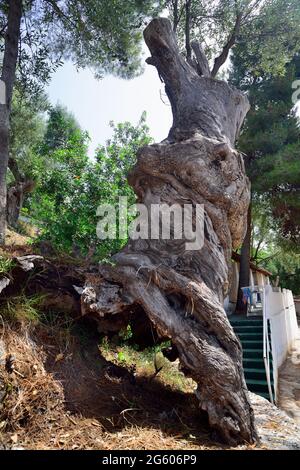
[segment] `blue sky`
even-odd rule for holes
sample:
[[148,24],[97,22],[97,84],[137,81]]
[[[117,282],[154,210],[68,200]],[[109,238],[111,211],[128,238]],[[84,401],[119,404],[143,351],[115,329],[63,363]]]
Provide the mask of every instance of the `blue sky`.
[[[121,122],[128,121],[134,124],[138,121],[143,111],[147,111],[147,120],[151,136],[158,142],[166,138],[172,121],[171,110],[170,106],[163,103],[161,96],[164,92],[164,88],[159,79],[155,68],[145,64],[145,71],[143,75],[130,81],[118,79],[109,75],[101,80],[96,80],[90,70],[77,71],[71,63],[67,63],[58,70],[54,76],[47,91],[52,104],[60,103],[68,108],[72,112],[83,129],[89,132],[91,139],[89,153],[91,157],[97,145],[102,144],[110,137],[112,131],[109,125],[109,121]],[[167,101],[164,95],[163,100]]]

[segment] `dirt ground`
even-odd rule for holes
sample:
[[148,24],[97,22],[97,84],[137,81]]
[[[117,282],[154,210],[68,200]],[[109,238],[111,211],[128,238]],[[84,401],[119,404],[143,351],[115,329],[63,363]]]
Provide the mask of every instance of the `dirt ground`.
[[41,327],[33,333],[19,326],[17,331],[1,326],[0,333],[7,353],[13,355],[14,361],[13,371],[2,373],[2,381],[9,385],[6,399],[2,403],[0,427],[0,441],[5,448],[48,449],[154,449],[196,449],[223,448],[223,446],[212,441],[205,415],[200,414],[195,397],[192,393],[184,393],[171,387],[156,378],[132,373],[126,369],[108,362],[101,354],[93,337],[71,337],[65,343],[65,351],[61,347],[61,338],[57,338],[57,332]]
[[299,332],[299,339],[295,343],[293,349],[285,362],[282,366],[279,373],[279,407],[282,409],[300,425],[300,329]]
[[[43,303],[41,298],[30,299],[20,292],[16,301],[2,299],[0,305],[0,449],[63,449],[68,450],[87,449],[110,450],[205,450],[229,449],[217,440],[209,428],[206,414],[199,411],[198,402],[193,392],[193,383],[184,377],[175,364],[164,359],[162,371],[155,376],[155,368],[152,359],[130,346],[119,347],[114,343],[103,341],[96,332],[95,326],[82,320],[76,320],[67,313],[56,310],[54,314],[35,311],[37,303]],[[262,442],[254,446],[243,445],[237,449],[254,449],[300,448],[300,433],[294,422],[282,412],[265,400],[252,394],[251,399],[254,409],[259,432]],[[32,253],[32,247],[16,245],[1,251],[3,256],[18,256]]]

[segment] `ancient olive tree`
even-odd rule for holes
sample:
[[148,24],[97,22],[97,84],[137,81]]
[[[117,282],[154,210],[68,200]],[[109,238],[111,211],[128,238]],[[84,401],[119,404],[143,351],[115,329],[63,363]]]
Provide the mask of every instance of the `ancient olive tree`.
[[[299,18],[299,3],[295,0],[225,0],[213,2],[205,0],[171,0],[166,2],[172,23],[166,19],[153,20],[145,31],[144,36],[151,53],[148,63],[156,67],[172,106],[173,124],[167,139],[160,144],[144,147],[138,154],[137,163],[129,176],[129,181],[141,203],[150,208],[153,204],[204,205],[204,246],[195,252],[186,249],[185,240],[159,238],[131,240],[121,252],[113,257],[114,265],[100,265],[100,276],[89,275],[82,296],[82,312],[95,318],[101,331],[116,331],[133,318],[146,316],[160,337],[171,339],[173,347],[172,358],[179,357],[182,370],[197,383],[197,395],[201,409],[206,410],[211,425],[227,443],[254,442],[257,438],[253,415],[243,374],[241,347],[226,317],[223,304],[230,280],[229,268],[232,249],[240,246],[245,235],[247,215],[250,199],[250,185],[245,173],[243,157],[233,148],[249,107],[248,100],[243,94],[224,82],[216,80],[234,45],[249,42],[244,67],[259,75],[259,69],[280,73],[286,62],[293,54],[299,39],[299,31],[294,18]],[[255,55],[255,61],[247,60]]]
[[109,323],[119,325],[123,316],[125,322],[137,312],[141,315],[145,313],[161,337],[170,339],[179,357],[182,369],[186,375],[192,377],[198,386],[197,391],[200,407],[207,411],[210,424],[227,443],[234,444],[245,441],[254,442],[257,438],[253,415],[243,374],[241,346],[230,325],[223,308],[223,303],[229,283],[229,264],[232,248],[240,245],[245,233],[245,224],[250,195],[249,183],[245,174],[242,156],[234,149],[234,144],[249,107],[248,100],[243,94],[224,82],[212,78],[206,56],[201,52],[202,76],[181,56],[170,20],[161,18],[151,22],[143,34],[151,53],[148,63],[155,66],[165,85],[172,107],[174,122],[167,139],[161,143],[142,148],[138,155],[137,163],[129,176],[129,181],[140,201],[149,208],[153,204],[204,205],[204,247],[195,251],[188,251],[185,239],[150,239],[130,240],[127,246],[113,258],[115,265],[100,265],[100,277],[89,276],[82,294],[82,312],[98,319],[99,327],[104,331]]

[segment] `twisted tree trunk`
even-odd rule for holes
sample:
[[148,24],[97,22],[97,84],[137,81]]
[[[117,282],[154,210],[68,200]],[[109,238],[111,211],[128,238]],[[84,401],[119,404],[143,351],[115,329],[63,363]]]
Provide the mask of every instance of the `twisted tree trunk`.
[[225,83],[208,77],[200,77],[180,54],[170,22],[163,18],[153,20],[143,33],[152,56],[147,62],[155,66],[164,82],[172,106],[174,121],[168,139],[161,143],[143,148],[139,153],[137,163],[128,179],[140,201],[148,207],[152,204],[203,204],[205,209],[204,220],[205,239],[203,248],[197,251],[186,251],[185,240],[131,240],[123,251],[114,257],[115,266],[100,266],[100,277],[91,274],[82,295],[82,313],[94,316],[100,324],[123,316],[126,322],[135,308],[143,309],[160,335],[171,339],[178,352],[182,369],[186,375],[192,377],[198,386],[197,391],[200,407],[207,411],[210,424],[227,443],[234,445],[245,441],[254,442],[257,438],[253,415],[243,374],[241,346],[230,325],[223,307],[223,301],[229,285],[229,265],[232,249],[241,243],[245,234],[247,213],[250,197],[248,180],[245,174],[243,160],[233,147],[249,106],[245,96]]

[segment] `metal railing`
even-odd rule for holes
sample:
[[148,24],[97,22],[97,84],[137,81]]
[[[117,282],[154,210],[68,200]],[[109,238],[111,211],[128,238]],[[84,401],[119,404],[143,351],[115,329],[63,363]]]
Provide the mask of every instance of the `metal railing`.
[[271,403],[274,404],[274,399],[272,387],[271,376],[270,355],[272,354],[272,350],[270,347],[269,333],[267,313],[266,304],[266,298],[265,293],[263,288],[262,296],[263,310],[263,356],[266,374],[269,395]]

